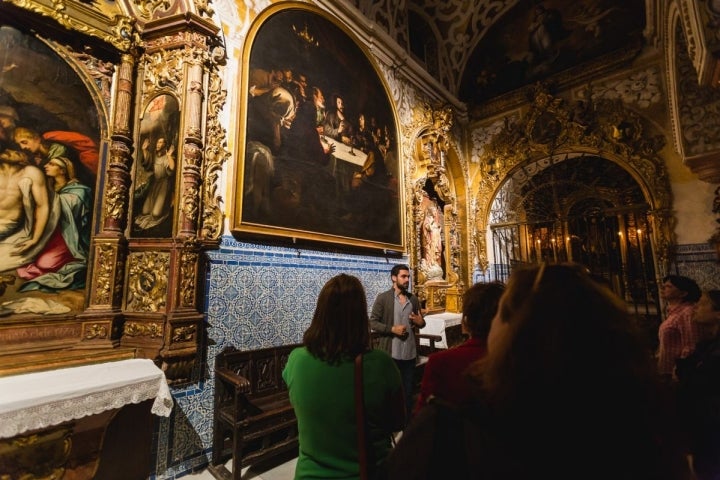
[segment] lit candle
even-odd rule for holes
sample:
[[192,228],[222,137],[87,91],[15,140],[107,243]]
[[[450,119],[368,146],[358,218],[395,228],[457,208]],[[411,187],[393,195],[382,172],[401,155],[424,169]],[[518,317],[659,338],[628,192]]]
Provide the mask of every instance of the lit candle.
[[619,239],[621,256],[621,260],[623,267],[624,269],[626,265],[626,247],[623,234],[620,230],[618,233]]
[[644,251],[642,239],[642,231],[641,229],[637,229],[638,240],[638,244],[640,251],[641,259],[641,261],[644,265],[645,260],[644,255]]
[[538,238],[536,241],[536,248],[537,260],[539,263],[542,259],[541,252],[541,240]]
[[572,252],[570,244],[570,236],[565,237],[565,244],[566,256],[568,261],[572,261],[572,256],[571,254]]
[[556,239],[552,237],[551,242],[553,253],[553,257],[555,262],[557,262],[557,256],[556,243]]

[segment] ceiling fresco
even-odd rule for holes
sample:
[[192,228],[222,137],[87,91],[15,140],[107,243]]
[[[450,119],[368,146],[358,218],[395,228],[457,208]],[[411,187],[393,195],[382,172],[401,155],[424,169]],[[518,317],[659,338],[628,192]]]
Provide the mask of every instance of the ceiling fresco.
[[544,80],[569,68],[624,49],[641,42],[645,21],[644,0],[544,0],[525,0],[519,2],[501,18],[488,28],[467,62],[457,97],[473,106],[533,82]]

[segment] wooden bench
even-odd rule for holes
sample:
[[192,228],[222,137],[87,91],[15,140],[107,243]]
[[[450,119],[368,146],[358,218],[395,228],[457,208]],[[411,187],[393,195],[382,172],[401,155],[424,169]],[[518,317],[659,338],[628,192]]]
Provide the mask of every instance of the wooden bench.
[[[297,421],[288,397],[287,387],[281,375],[291,351],[301,345],[294,344],[248,351],[238,351],[233,348],[224,349],[216,358],[213,448],[212,458],[208,469],[215,478],[226,480],[240,480],[241,469],[298,448]],[[232,473],[223,465],[232,457]]]

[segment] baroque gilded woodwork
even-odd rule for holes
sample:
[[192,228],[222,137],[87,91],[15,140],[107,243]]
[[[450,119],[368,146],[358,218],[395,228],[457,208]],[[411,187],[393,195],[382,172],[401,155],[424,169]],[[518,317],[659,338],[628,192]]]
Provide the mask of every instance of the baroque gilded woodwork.
[[0,439],[0,478],[7,479],[46,480],[63,478],[66,471],[66,464],[71,454],[73,425],[61,425],[47,430],[25,434],[10,438]]
[[53,20],[66,29],[93,37],[113,46],[119,51],[124,52],[131,50],[139,43],[139,35],[135,27],[135,20],[120,9],[119,3],[113,2],[88,2],[68,0],[9,0],[10,3],[24,10]]
[[164,310],[167,300],[167,295],[170,255],[164,252],[139,252],[129,254],[128,263],[127,297],[126,306],[128,311],[139,312],[160,312]]
[[506,179],[521,167],[544,158],[554,158],[572,153],[593,154],[616,162],[633,176],[640,186],[649,205],[655,257],[659,272],[666,272],[674,250],[673,221],[671,203],[671,192],[667,173],[659,153],[664,144],[664,138],[651,132],[647,121],[619,101],[594,97],[590,91],[570,106],[561,98],[553,96],[543,84],[537,84],[533,90],[530,107],[516,122],[507,121],[499,132],[485,146],[480,157],[482,173],[473,186],[476,229],[474,233],[474,243],[479,266],[485,271],[489,266],[486,239],[490,207],[493,199]]
[[[426,103],[420,114],[422,119],[418,124],[418,134],[415,144],[416,162],[412,187],[412,240],[410,246],[411,257],[416,270],[417,293],[421,300],[425,300],[428,311],[436,311],[445,309],[445,291],[450,287],[457,287],[461,272],[460,251],[460,224],[458,218],[457,196],[452,187],[453,183],[448,177],[447,164],[452,143],[453,109],[447,105],[434,108]],[[428,187],[437,195],[443,205],[441,215],[443,219],[441,236],[443,246],[442,255],[442,272],[435,272],[440,267],[429,265],[423,257],[423,222],[425,221]],[[462,281],[458,287],[462,288]]]

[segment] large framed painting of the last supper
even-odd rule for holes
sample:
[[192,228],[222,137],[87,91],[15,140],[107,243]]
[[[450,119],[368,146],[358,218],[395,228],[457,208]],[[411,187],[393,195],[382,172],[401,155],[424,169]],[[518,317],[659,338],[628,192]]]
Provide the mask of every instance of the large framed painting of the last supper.
[[240,141],[232,223],[232,232],[275,236],[397,251],[405,250],[400,189],[402,185],[395,117],[388,92],[373,62],[348,31],[318,10],[293,3],[292,7],[276,6],[263,13],[251,29],[243,56],[242,99],[238,124]]

